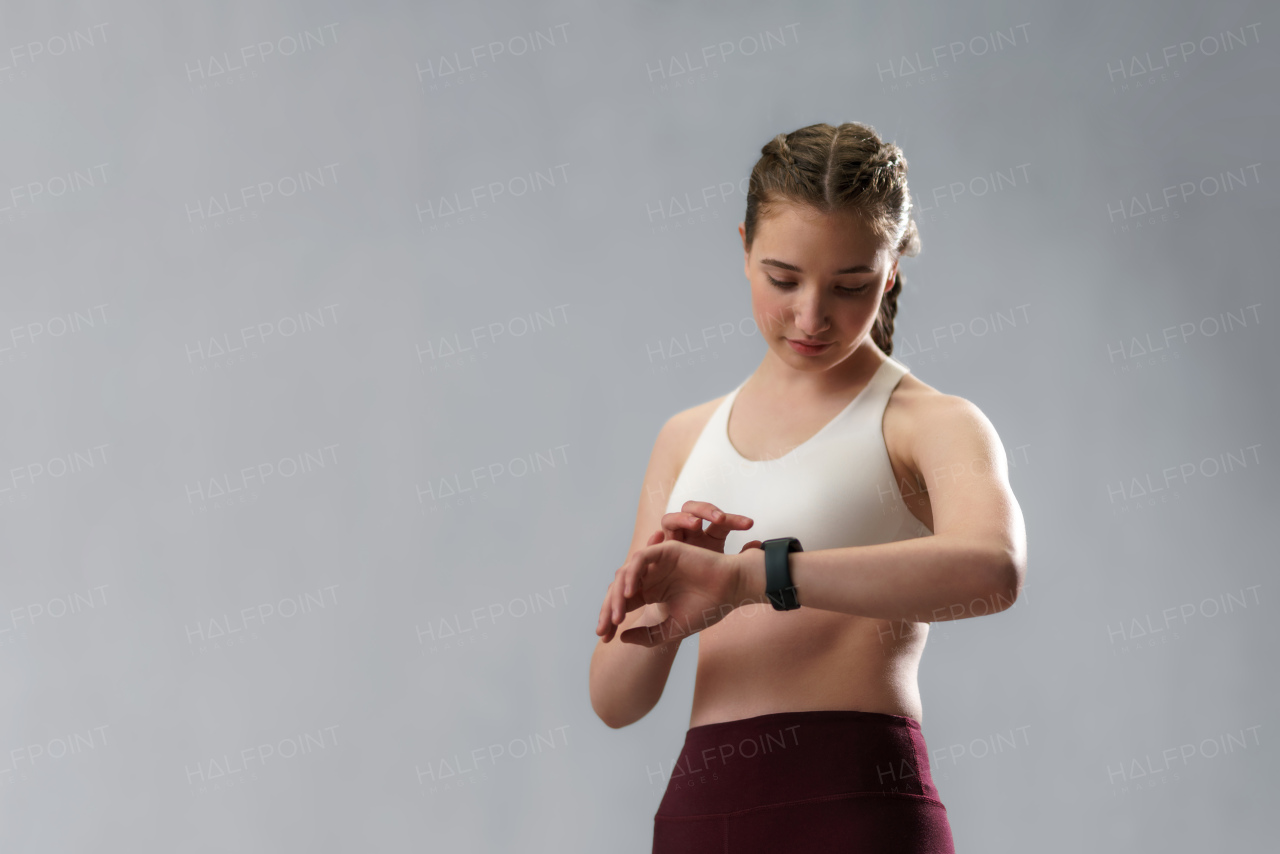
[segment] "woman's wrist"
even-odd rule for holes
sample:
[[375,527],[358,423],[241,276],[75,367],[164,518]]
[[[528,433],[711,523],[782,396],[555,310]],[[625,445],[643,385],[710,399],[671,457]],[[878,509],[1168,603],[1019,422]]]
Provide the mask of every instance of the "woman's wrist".
[[736,588],[732,604],[737,607],[747,604],[763,604],[768,601],[766,590],[765,555],[762,548],[748,548],[735,556]]

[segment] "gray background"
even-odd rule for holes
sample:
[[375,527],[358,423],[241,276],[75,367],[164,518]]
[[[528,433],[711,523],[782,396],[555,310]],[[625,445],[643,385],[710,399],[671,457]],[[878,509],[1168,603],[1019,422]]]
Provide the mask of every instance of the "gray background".
[[960,851],[1218,851],[1270,843],[1276,734],[1275,531],[1276,12],[1274,4],[1106,3],[247,4],[4,4],[0,178],[3,575],[0,581],[0,849],[7,851],[649,851],[653,814],[688,724],[697,644],[681,652],[662,701],[644,720],[615,732],[591,713],[586,682],[600,600],[630,541],[642,474],[658,428],[674,412],[732,390],[761,360],[736,228],[745,207],[740,185],[769,137],[815,122],[865,121],[906,151],[924,252],[906,261],[894,355],[935,388],[975,401],[1000,431],[1030,538],[1027,594],[1001,615],[934,625],[920,676],[933,769]]

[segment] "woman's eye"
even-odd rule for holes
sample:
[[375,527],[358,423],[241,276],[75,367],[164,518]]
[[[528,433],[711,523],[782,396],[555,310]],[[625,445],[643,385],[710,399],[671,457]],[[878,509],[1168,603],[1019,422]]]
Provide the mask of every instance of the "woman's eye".
[[[842,293],[853,295],[860,294],[866,292],[870,286],[864,285],[856,288],[838,287],[835,289]],[[777,280],[767,274],[765,275],[773,285],[783,289],[788,289],[797,283]]]

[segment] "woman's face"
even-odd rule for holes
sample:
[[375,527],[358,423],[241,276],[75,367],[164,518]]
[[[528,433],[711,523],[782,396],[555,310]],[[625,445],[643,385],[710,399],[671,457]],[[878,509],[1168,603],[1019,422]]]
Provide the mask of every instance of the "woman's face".
[[[746,275],[751,284],[753,315],[772,352],[788,366],[805,371],[823,371],[847,359],[869,336],[885,289],[891,286],[898,262],[890,248],[880,243],[867,225],[849,214],[824,214],[810,207],[788,204],[777,207],[759,221],[750,251],[745,248],[745,224],[738,226],[744,245]],[[820,349],[795,346],[806,341],[824,342],[826,346]]]

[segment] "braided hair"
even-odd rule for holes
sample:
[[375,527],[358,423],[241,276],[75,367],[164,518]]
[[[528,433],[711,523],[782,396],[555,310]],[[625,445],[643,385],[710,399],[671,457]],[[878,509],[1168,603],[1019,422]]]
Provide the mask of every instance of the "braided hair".
[[[776,136],[762,147],[761,156],[750,174],[744,228],[748,251],[759,223],[775,206],[786,203],[803,204],[827,213],[841,211],[855,214],[871,227],[876,236],[893,247],[896,255],[915,256],[921,250],[917,226],[911,215],[913,205],[906,179],[908,164],[899,146],[882,141],[870,125],[848,122],[835,126],[822,122]],[[900,270],[885,291],[871,333],[874,343],[887,355],[892,355],[892,339],[898,299],[905,281]]]

